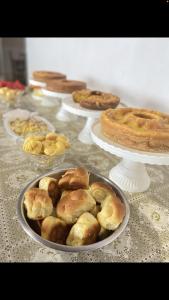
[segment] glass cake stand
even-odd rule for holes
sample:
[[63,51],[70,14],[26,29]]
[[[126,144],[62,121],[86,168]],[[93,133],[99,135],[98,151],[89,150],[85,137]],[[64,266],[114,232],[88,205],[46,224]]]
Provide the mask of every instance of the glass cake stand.
[[[36,96],[35,92],[34,94],[33,92],[32,96],[35,100],[39,101],[39,100],[41,101],[41,105],[47,107],[51,107],[55,106],[53,102],[48,99],[48,98],[43,96],[43,93],[42,94],[42,96]],[[32,79],[30,79],[29,81],[29,85],[30,83],[31,85],[40,87],[40,90],[42,93],[42,89],[46,87],[46,83],[37,81]]]
[[51,97],[51,98],[56,105],[56,101],[57,103],[61,103],[61,106],[59,110],[56,114],[56,119],[60,121],[63,121],[68,122],[72,120],[71,114],[66,110],[64,109],[63,104],[63,100],[67,98],[68,96],[68,94],[60,93],[58,93],[51,91],[48,90],[43,88],[42,91],[42,93],[46,96]]
[[29,84],[33,86],[37,86],[42,88],[46,86],[46,83],[37,81],[32,79],[29,79]]
[[150,184],[150,178],[147,172],[146,168],[144,164],[163,165],[169,165],[169,153],[158,153],[141,151],[133,149],[111,142],[111,140],[104,136],[101,130],[101,126],[99,120],[92,125],[91,131],[91,136],[95,144],[104,150],[110,153],[122,158],[121,162],[110,170],[109,174],[109,178],[119,186],[122,190],[130,192],[144,192],[149,188]]
[[65,99],[62,101],[62,105],[64,109],[70,113],[75,114],[75,115],[87,118],[85,125],[81,132],[79,134],[78,138],[82,143],[89,144],[93,144],[93,141],[91,137],[91,128],[92,124],[97,120],[95,119],[99,118],[100,114],[103,111],[99,110],[92,110],[84,108],[79,105],[79,103],[75,103],[72,98],[72,97]]

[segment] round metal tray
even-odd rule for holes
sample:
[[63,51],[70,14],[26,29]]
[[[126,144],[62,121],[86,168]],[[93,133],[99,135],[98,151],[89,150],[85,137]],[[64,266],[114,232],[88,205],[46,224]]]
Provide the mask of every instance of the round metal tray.
[[37,187],[38,183],[40,179],[46,176],[50,176],[56,178],[58,178],[68,170],[68,169],[58,169],[51,171],[36,178],[29,183],[22,191],[19,196],[17,206],[17,215],[20,223],[22,227],[29,236],[36,241],[50,248],[57,250],[68,252],[77,252],[93,250],[103,247],[115,240],[124,230],[127,225],[129,218],[130,212],[129,205],[127,201],[125,196],[118,186],[107,178],[101,175],[97,174],[92,171],[88,170],[90,174],[90,184],[96,181],[100,181],[109,184],[114,190],[124,204],[125,206],[126,213],[123,221],[115,231],[103,240],[89,245],[80,246],[76,247],[58,244],[44,239],[39,235],[35,232],[31,226],[31,220],[28,219],[26,215],[26,211],[24,207],[24,193],[28,190],[33,187]]

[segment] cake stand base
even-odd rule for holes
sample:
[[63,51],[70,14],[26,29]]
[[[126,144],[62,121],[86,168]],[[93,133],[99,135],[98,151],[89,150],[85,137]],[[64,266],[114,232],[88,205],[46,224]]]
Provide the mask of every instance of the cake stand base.
[[113,167],[109,173],[109,178],[119,186],[122,190],[134,193],[135,192],[142,192],[146,191],[149,187],[150,183],[150,179],[145,167],[144,164],[137,162],[131,161],[126,159],[122,159],[122,160],[117,166]]
[[85,125],[82,130],[79,134],[78,138],[80,142],[87,144],[93,144],[93,141],[91,137],[91,127],[96,120],[96,119],[89,117],[86,122]]
[[98,118],[99,118],[101,111],[87,109],[80,106],[79,103],[74,102],[72,98],[72,97],[68,98],[65,98],[62,103],[63,104],[63,108],[71,114],[75,115],[76,117],[79,116],[87,118],[87,120],[84,127],[80,133],[79,134],[78,138],[80,142],[87,144],[93,144],[93,141],[91,137],[91,127],[96,120]]
[[71,115],[68,111],[64,109],[62,104],[61,103],[61,108],[59,110],[56,114],[56,119],[60,121],[68,122],[72,120]]
[[54,107],[55,105],[55,103],[44,97],[42,99],[41,105],[45,107]]

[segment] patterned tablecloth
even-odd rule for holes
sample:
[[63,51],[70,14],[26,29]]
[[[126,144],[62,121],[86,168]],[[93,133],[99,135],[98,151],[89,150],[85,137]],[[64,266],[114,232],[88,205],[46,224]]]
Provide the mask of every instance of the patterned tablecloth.
[[[31,168],[31,166],[22,154],[15,143],[6,134],[3,128],[2,121],[2,114],[4,110],[1,107],[0,112],[0,216],[0,261],[3,262],[162,262],[169,261],[169,167],[163,166],[146,166],[151,179],[151,184],[149,190],[143,193],[125,193],[129,201],[131,213],[129,222],[125,230],[117,240],[101,249],[95,251],[78,253],[68,253],[56,251],[45,247],[35,242],[24,232],[19,223],[16,214],[16,204],[19,193],[23,187],[39,173]],[[72,142],[72,147],[61,167],[68,167],[74,165],[83,165],[87,167],[93,168],[103,175],[108,176],[108,172],[112,166],[119,162],[119,158],[108,153],[93,145],[84,145],[77,140],[77,136],[86,121],[82,118],[78,118],[74,122],[68,123],[60,122],[55,119],[55,116],[58,106],[54,109],[41,106],[39,100],[33,103],[29,95],[25,97],[24,105],[32,110],[36,109],[41,115],[45,117],[53,123],[57,130],[67,135]]]

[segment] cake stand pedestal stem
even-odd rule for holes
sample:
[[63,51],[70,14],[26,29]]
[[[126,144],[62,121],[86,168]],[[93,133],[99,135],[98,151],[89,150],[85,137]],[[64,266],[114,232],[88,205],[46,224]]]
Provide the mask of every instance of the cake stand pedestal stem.
[[59,110],[56,114],[56,119],[60,121],[63,121],[68,122],[72,120],[71,115],[68,111],[65,110],[62,104],[61,103],[61,108]]
[[45,97],[43,97],[42,100],[41,105],[45,107],[53,107],[56,105],[54,103]]
[[128,159],[122,159],[120,163],[116,166],[112,168],[109,174],[109,178],[119,186],[122,190],[130,192],[142,192],[146,191],[149,187],[150,183],[150,178],[148,174],[145,166],[141,163],[132,161]]
[[88,117],[84,127],[81,132],[80,132],[78,137],[79,141],[83,142],[81,143],[89,144],[93,144],[93,141],[91,137],[91,127],[96,120],[95,118],[89,117]]

